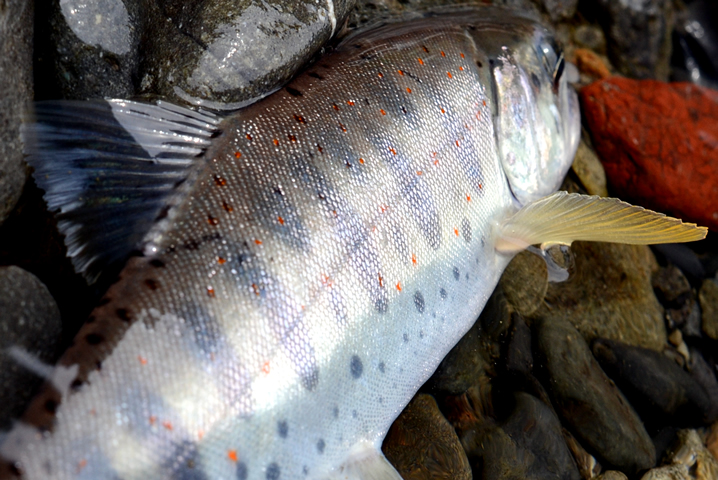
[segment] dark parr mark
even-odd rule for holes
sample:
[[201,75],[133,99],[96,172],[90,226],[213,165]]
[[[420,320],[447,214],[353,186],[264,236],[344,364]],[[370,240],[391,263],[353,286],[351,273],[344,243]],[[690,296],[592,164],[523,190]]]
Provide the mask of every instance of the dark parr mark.
[[454,266],[452,270],[453,275],[456,281],[457,279],[457,282],[460,278],[460,272],[458,268],[459,267]]
[[278,422],[277,427],[277,431],[278,435],[282,438],[287,438],[288,434],[288,426],[287,421],[283,420]]
[[115,312],[117,316],[121,320],[125,322],[129,322],[131,320],[129,314],[128,310],[123,308],[119,308]]
[[461,224],[461,232],[462,236],[467,243],[471,243],[472,237],[471,226],[468,220],[469,219],[463,218]]
[[104,341],[104,337],[98,334],[94,333],[91,333],[86,335],[85,339],[88,344],[93,345],[97,345],[103,342]]
[[49,399],[45,401],[44,405],[44,409],[49,413],[54,415],[58,406],[58,402],[53,399]]
[[152,279],[146,279],[145,281],[145,285],[151,290],[157,290],[157,289],[159,286],[158,282],[156,280]]
[[266,473],[266,480],[279,480],[281,471],[279,465],[276,463],[272,463],[267,466]]
[[324,440],[320,438],[316,445],[317,450],[320,454],[324,453],[325,447],[326,445]]
[[353,378],[356,379],[360,378],[363,372],[363,365],[361,360],[358,355],[353,355],[350,362],[350,371]]
[[291,95],[297,97],[301,96],[304,94],[302,92],[294,88],[288,86],[287,88],[286,86],[286,91]]
[[425,301],[423,296],[421,292],[420,291],[416,291],[414,295],[414,304],[417,310],[420,314],[423,314],[425,310]]
[[313,78],[320,79],[318,80],[322,80],[325,78],[315,72],[309,72],[308,75],[309,76]]
[[244,462],[240,462],[237,464],[236,475],[237,480],[247,480],[248,476],[248,470],[246,465]]
[[443,301],[444,300],[446,299],[448,295],[447,291],[443,288],[441,288],[439,292],[440,293],[440,297]]
[[381,373],[385,373],[385,364],[384,362],[380,362],[378,365],[378,368]]
[[161,268],[165,267],[165,263],[159,259],[152,259],[150,262],[149,261],[150,265],[156,268]]

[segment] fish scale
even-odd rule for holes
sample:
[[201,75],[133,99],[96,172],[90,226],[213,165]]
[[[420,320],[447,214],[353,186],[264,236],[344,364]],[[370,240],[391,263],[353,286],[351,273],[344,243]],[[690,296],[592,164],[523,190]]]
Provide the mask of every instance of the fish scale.
[[[555,193],[576,150],[580,126],[575,96],[562,76],[563,61],[546,29],[510,10],[486,8],[390,24],[353,35],[280,91],[248,107],[221,117],[160,102],[154,105],[119,100],[38,103],[34,122],[25,127],[27,156],[50,209],[55,211],[75,268],[93,281],[107,265],[130,256],[126,265],[50,375],[47,384],[0,446],[3,478],[18,474],[30,479],[400,479],[380,452],[381,442],[396,416],[476,319],[513,254],[531,244],[570,244],[574,239],[643,242],[696,240],[706,231],[615,200]],[[24,355],[15,359],[40,372]]]

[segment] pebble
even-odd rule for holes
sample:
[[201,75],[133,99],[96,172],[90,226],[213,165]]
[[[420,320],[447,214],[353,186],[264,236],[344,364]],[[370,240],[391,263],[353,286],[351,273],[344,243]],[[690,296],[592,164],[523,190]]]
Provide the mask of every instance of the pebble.
[[628,480],[628,477],[623,473],[619,471],[613,470],[608,471],[604,472],[596,477],[595,476],[595,480]]
[[632,1],[594,0],[602,9],[608,52],[612,62],[623,75],[635,78],[653,78],[663,80],[668,78],[671,49],[670,37],[673,26],[673,4],[671,0],[650,0]]
[[513,309],[522,315],[530,317],[541,305],[545,296],[548,286],[547,267],[544,259],[535,254],[525,250],[521,252],[512,259],[501,277],[499,283],[507,300]]
[[651,467],[655,464],[655,452],[653,444],[640,419],[624,396],[598,365],[582,335],[566,320],[541,318],[534,323],[537,351],[537,364],[541,365],[554,406],[566,424],[588,450],[594,452],[601,463],[631,473]]
[[576,65],[580,72],[590,77],[594,80],[607,78],[611,76],[611,72],[605,60],[598,54],[591,50],[583,48],[579,48],[574,51],[574,58]]
[[706,448],[700,436],[696,430],[680,430],[677,435],[677,441],[667,456],[666,462],[670,465],[651,470],[644,475],[640,480],[715,480],[718,476],[718,461]]
[[695,426],[718,419],[718,411],[711,403],[711,399],[703,387],[673,361],[661,353],[648,349],[627,345],[609,340],[599,339],[593,343],[593,353],[601,366],[640,414],[645,423],[653,429],[665,426]]
[[521,314],[515,313],[512,316],[512,327],[510,340],[508,342],[505,355],[506,372],[517,372],[523,374],[530,374],[533,368],[532,340],[531,331]]
[[713,340],[718,340],[718,282],[713,279],[705,279],[702,284],[699,294],[700,305],[702,312],[702,332]]
[[576,12],[578,4],[578,0],[541,0],[544,9],[548,14],[552,22],[556,22],[562,19],[568,19],[574,16]]
[[384,441],[382,449],[387,458],[399,472],[405,480],[439,480],[443,479],[470,480],[473,474],[466,455],[455,431],[440,411],[434,398],[426,394],[418,394],[407,406],[391,427]]
[[613,77],[593,83],[582,89],[580,95],[585,122],[592,136],[593,143],[603,163],[610,186],[618,197],[642,206],[665,213],[718,230],[718,158],[715,154],[715,144],[718,134],[718,92],[687,83],[671,84],[649,80],[640,81],[617,77]]
[[605,197],[608,196],[606,176],[602,165],[595,151],[582,139],[579,144],[577,152],[572,165],[572,169],[579,179],[588,194],[601,196]]
[[566,320],[572,323],[588,341],[598,337],[612,339],[661,351],[666,342],[666,334],[663,309],[654,294],[651,285],[651,274],[659,268],[650,248],[642,246],[584,242],[575,242],[571,247],[575,258],[575,274],[563,283],[549,284],[543,304],[532,316],[550,321]]
[[6,353],[7,347],[18,346],[45,363],[54,364],[58,356],[57,346],[62,328],[60,314],[54,300],[44,285],[32,274],[16,266],[0,267],[0,346],[0,388],[3,393],[3,401],[0,405],[0,429],[9,429],[12,420],[19,417],[43,379],[30,373]]
[[20,196],[27,177],[27,171],[23,158],[20,135],[21,115],[33,96],[32,56],[33,46],[32,38],[34,17],[32,3],[25,0],[4,0],[0,7],[0,82],[0,225],[4,221],[13,209]]

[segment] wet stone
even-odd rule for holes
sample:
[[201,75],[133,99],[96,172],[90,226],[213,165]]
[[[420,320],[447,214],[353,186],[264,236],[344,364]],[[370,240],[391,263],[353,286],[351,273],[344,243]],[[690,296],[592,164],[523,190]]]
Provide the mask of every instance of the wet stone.
[[20,134],[21,116],[33,97],[32,70],[33,3],[26,0],[7,0],[0,4],[0,74],[0,224],[5,220],[19,199],[27,177],[27,171],[23,158]]
[[511,336],[506,348],[506,371],[518,372],[526,374],[530,373],[533,368],[533,360],[531,331],[521,315],[517,313],[512,313],[512,323]]
[[537,255],[525,250],[521,252],[512,259],[500,279],[500,284],[506,299],[515,311],[525,316],[530,316],[539,308],[548,288],[547,270],[545,261]]
[[666,333],[662,308],[655,296],[651,284],[651,273],[659,268],[649,247],[603,243],[575,242],[571,248],[575,257],[575,272],[565,283],[549,284],[543,305],[531,316],[549,321],[570,321],[588,341],[598,337],[612,339],[661,351],[666,342]]
[[640,480],[713,480],[718,478],[718,461],[705,446],[700,436],[696,430],[680,430],[677,435],[677,440],[666,456],[666,466],[651,470],[644,475]]
[[628,477],[623,473],[619,471],[613,470],[608,471],[604,472],[596,477],[595,480],[628,480]]
[[611,378],[641,415],[646,424],[653,428],[669,425],[682,426],[698,425],[715,420],[718,412],[711,404],[711,399],[703,387],[684,370],[664,354],[643,348],[630,346],[612,341],[599,339],[593,343],[593,353],[603,369]]
[[540,319],[534,322],[537,350],[536,364],[541,367],[554,406],[566,425],[583,445],[596,456],[603,465],[612,466],[628,473],[633,473],[655,465],[655,448],[641,421],[627,400],[614,384],[606,375],[593,357],[587,344],[578,331],[567,321],[559,319]]
[[691,286],[687,279],[680,269],[674,265],[671,264],[661,268],[653,275],[652,281],[652,285],[658,299],[666,308],[679,309],[688,303],[692,298],[692,291]]
[[5,352],[11,346],[20,347],[44,363],[54,364],[57,354],[56,349],[61,333],[61,319],[57,305],[45,286],[33,275],[18,266],[0,267],[0,356],[0,388],[2,392],[2,401],[0,405],[0,428],[7,429],[10,425],[10,420],[18,418],[43,380],[30,373]]
[[420,393],[409,404],[393,424],[384,440],[382,451],[404,479],[419,480],[445,479],[470,480],[472,476],[471,468],[463,448],[453,428],[440,412],[436,402],[432,396]]
[[606,177],[603,167],[595,151],[582,139],[579,144],[577,152],[572,165],[572,169],[576,174],[581,182],[587,193],[591,195],[608,196]]
[[578,0],[541,0],[542,5],[552,21],[555,22],[562,19],[567,19],[573,17],[576,12],[578,4]]
[[713,279],[706,279],[701,286],[699,297],[700,304],[702,312],[702,332],[713,340],[718,340],[718,283]]

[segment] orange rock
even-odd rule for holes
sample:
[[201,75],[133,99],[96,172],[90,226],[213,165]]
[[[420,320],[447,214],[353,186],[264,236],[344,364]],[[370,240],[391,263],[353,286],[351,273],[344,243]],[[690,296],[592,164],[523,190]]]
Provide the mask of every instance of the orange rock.
[[577,67],[581,72],[593,77],[601,79],[607,78],[611,76],[609,69],[599,55],[589,49],[579,48],[574,51],[574,57]]
[[650,80],[640,81],[617,77],[595,82],[581,90],[580,95],[584,116],[605,169],[613,194],[646,207],[674,215],[687,221],[696,222],[718,232],[718,92],[688,83],[667,83]]

